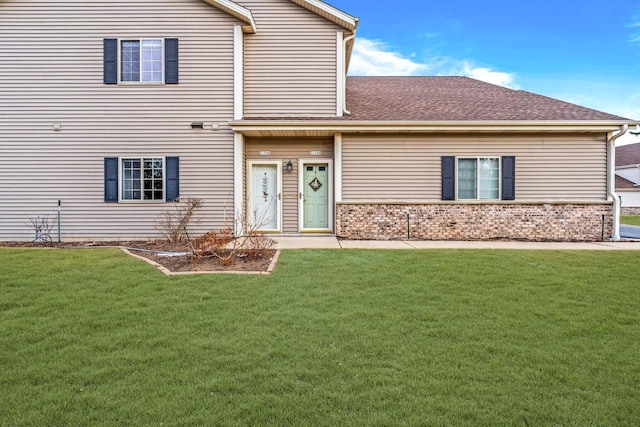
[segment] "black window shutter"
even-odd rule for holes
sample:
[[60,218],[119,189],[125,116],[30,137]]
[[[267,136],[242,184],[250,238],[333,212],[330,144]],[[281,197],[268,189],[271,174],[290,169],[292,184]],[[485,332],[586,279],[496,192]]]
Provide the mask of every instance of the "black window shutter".
[[165,41],[165,84],[178,84],[178,38],[166,38]]
[[117,84],[117,54],[118,44],[117,39],[109,39],[103,39],[103,80],[105,84]]
[[111,157],[109,158],[104,158],[104,201],[108,203],[118,202],[118,157]]
[[179,157],[166,157],[166,167],[165,165],[166,173],[166,187],[165,191],[166,201],[168,202],[177,200],[179,197]]
[[502,173],[502,200],[515,200],[515,156],[502,156]]
[[442,200],[455,200],[455,156],[442,156],[441,160],[442,188]]

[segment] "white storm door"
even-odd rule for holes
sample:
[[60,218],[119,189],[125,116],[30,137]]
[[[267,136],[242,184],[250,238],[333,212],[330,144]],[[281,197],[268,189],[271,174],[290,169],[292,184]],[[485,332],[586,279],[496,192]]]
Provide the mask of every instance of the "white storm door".
[[277,162],[269,163],[249,163],[250,179],[250,199],[248,217],[251,229],[266,231],[280,231],[281,193],[281,163]]

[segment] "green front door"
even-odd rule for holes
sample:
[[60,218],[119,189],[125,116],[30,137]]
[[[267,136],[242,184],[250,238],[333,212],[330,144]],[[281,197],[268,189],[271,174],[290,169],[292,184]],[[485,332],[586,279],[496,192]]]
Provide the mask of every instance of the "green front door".
[[329,193],[328,164],[304,164],[303,181],[303,229],[329,229],[328,209],[329,205]]

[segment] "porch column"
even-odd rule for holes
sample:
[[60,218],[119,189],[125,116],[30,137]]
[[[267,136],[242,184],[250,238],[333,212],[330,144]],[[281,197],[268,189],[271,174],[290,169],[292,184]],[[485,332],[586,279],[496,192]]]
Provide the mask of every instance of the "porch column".
[[243,179],[244,173],[244,136],[239,132],[234,132],[234,186],[234,198],[233,215],[234,231],[236,236],[239,236],[242,232],[244,216],[244,183]]
[[334,192],[334,199],[336,203],[342,201],[342,133],[336,133],[334,137]]

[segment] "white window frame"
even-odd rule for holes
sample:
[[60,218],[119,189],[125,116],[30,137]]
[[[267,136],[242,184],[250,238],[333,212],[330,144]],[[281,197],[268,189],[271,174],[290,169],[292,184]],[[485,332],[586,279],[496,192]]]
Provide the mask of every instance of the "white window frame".
[[[317,158],[298,158],[298,231],[301,233],[307,232],[334,233],[335,220],[334,181],[334,163],[332,158],[319,157]],[[326,163],[328,168],[328,211],[328,224],[329,228],[323,229],[304,228],[304,195],[307,190],[307,183],[304,182],[304,166],[310,164],[323,164]]]
[[[126,85],[132,84],[133,85],[160,85],[165,84],[165,38],[122,38],[118,39],[117,54],[118,59],[117,64],[117,71],[118,83]],[[135,42],[137,41],[140,45],[140,79],[142,79],[142,41],[161,41],[161,64],[162,76],[160,81],[145,81],[141,80],[137,81],[128,81],[122,80],[122,42]]]
[[[123,156],[118,158],[118,198],[119,202],[128,203],[165,203],[166,199],[166,183],[167,179],[166,174],[166,156],[148,156],[150,155],[142,156],[132,155],[130,156]],[[141,174],[144,172],[142,165],[145,159],[158,160],[162,160],[162,197],[159,199],[144,199],[143,195],[144,189],[144,180],[142,174],[141,177],[141,186],[140,190],[141,194],[141,199],[124,199],[124,192],[125,179],[124,174],[124,160],[141,160]]]
[[[488,200],[490,201],[501,200],[502,196],[502,156],[456,156],[455,161],[455,192],[456,200],[466,201],[467,200]],[[480,197],[480,173],[479,160],[490,160],[494,159],[498,161],[498,193],[497,198],[484,199]],[[476,170],[476,198],[460,198],[459,195],[459,160],[475,160],[477,165]]]

